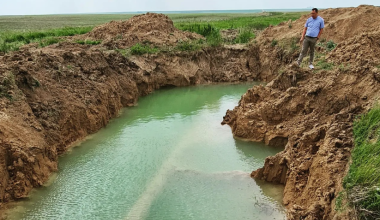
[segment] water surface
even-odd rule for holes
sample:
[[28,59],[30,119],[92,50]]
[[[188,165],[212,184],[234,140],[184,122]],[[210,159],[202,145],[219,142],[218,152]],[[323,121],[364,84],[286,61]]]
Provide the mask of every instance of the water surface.
[[60,158],[59,171],[48,185],[34,191],[28,200],[22,202],[11,211],[10,219],[142,219],[161,219],[165,220],[184,219],[208,220],[215,219],[284,219],[284,213],[281,205],[282,187],[263,183],[257,183],[248,176],[251,171],[262,166],[266,157],[275,154],[280,150],[263,145],[234,139],[230,127],[219,124],[227,109],[232,109],[238,102],[240,98],[252,84],[237,85],[213,85],[160,90],[146,97],[140,99],[138,106],[125,109],[119,118],[115,119],[105,128],[82,143]]

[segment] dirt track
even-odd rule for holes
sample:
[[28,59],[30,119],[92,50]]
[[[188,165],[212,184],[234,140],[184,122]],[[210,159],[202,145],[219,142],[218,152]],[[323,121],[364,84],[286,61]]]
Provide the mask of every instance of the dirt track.
[[[307,70],[287,68],[288,64],[296,58],[298,51],[290,51],[279,46],[273,47],[271,43],[273,38],[286,43],[299,36],[305,17],[293,23],[291,29],[287,23],[265,30],[256,44],[247,49],[229,47],[211,48],[196,52],[166,53],[126,58],[114,51],[101,50],[102,46],[109,48],[109,44],[124,47],[139,41],[161,35],[156,39],[165,39],[166,34],[177,37],[165,43],[174,44],[185,36],[200,37],[178,32],[165,17],[149,14],[143,24],[152,24],[135,38],[120,38],[118,31],[109,36],[99,30],[109,31],[120,28],[121,23],[112,22],[96,29],[83,38],[103,39],[106,44],[93,47],[69,43],[54,45],[42,49],[26,48],[22,51],[0,57],[0,79],[2,83],[0,105],[0,201],[4,203],[26,197],[32,188],[42,185],[57,168],[57,156],[77,141],[105,126],[111,118],[116,117],[121,107],[134,105],[140,97],[164,86],[184,86],[215,82],[234,82],[252,80],[260,80],[270,82],[266,87],[254,87],[245,94],[237,107],[232,111],[228,111],[223,121],[231,126],[236,136],[286,147],[284,151],[266,160],[265,167],[253,173],[255,177],[285,184],[284,202],[288,209],[288,219],[318,219],[347,218],[349,213],[344,216],[336,216],[334,209],[335,198],[341,187],[341,182],[348,166],[352,144],[352,121],[354,116],[369,109],[379,93],[380,72],[375,66],[379,64],[380,46],[379,29],[362,29],[352,36],[338,37],[333,33],[346,33],[342,30],[327,29],[325,35],[339,43],[337,48],[326,55],[328,61],[338,64],[349,63],[351,69],[337,69],[312,72]],[[327,27],[338,27],[341,18],[349,15],[374,16],[380,9],[368,5],[352,9],[329,9],[324,12],[329,19]],[[159,33],[155,31],[157,26],[164,27]],[[352,22],[361,22],[355,18]]]

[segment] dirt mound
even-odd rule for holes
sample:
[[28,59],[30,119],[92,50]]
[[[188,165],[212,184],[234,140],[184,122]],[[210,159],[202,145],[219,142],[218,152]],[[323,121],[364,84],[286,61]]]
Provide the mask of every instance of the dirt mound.
[[[334,219],[336,198],[342,189],[342,182],[349,164],[350,153],[353,147],[352,132],[352,122],[355,116],[369,109],[380,92],[380,82],[373,77],[372,71],[364,68],[358,68],[354,71],[346,72],[334,72],[324,71],[317,73],[300,69],[287,69],[269,84],[252,88],[244,95],[236,108],[227,112],[223,122],[230,125],[235,136],[254,141],[264,142],[268,145],[278,147],[285,147],[284,151],[272,157],[268,157],[263,168],[253,172],[252,176],[266,181],[285,184],[284,200],[288,213],[288,219]],[[340,216],[335,219],[352,219]]]
[[332,61],[338,65],[343,65],[352,67],[355,66],[361,68],[365,66],[375,66],[380,64],[380,30],[375,31],[363,33],[350,38],[346,41],[344,41],[337,45],[335,50],[328,54],[327,59]]
[[[375,19],[380,17],[380,7],[364,5],[354,8],[340,8],[321,10],[319,14],[325,21],[325,28],[321,39],[332,40],[337,43],[343,42],[352,37],[363,33],[364,32],[370,32],[376,29],[379,29],[380,23],[380,19]],[[293,22],[284,22],[277,26],[266,29],[257,39],[264,40],[268,38],[279,40],[294,38],[300,38],[306,19],[311,15],[305,15]]]
[[83,39],[102,40],[102,44],[111,48],[124,48],[132,46],[137,43],[149,43],[158,46],[173,45],[181,41],[185,41],[204,38],[202,36],[194,33],[182,31],[175,28],[172,20],[167,16],[163,14],[147,13],[148,14],[138,15],[124,21],[113,21],[97,27],[87,34],[80,37]]

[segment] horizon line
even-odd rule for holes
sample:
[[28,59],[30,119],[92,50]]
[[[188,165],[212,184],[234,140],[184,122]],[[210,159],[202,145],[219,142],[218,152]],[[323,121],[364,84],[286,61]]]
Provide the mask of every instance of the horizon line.
[[[0,15],[1,16],[31,16],[52,15],[83,15],[100,14],[98,15],[105,14],[135,14],[156,13],[163,13],[174,14],[179,13],[177,14],[196,12],[202,13],[213,12],[219,13],[223,12],[232,11],[248,11],[246,12],[253,11],[262,10],[262,12],[270,11],[272,12],[288,10],[296,10],[294,11],[309,10],[313,8],[311,7],[307,7],[303,8],[294,8],[278,9],[272,8],[274,9],[236,9],[210,10],[179,10],[161,11],[157,10],[157,11],[136,11],[114,12],[96,12],[74,13],[44,14],[8,14]],[[325,8],[321,8],[321,10],[323,9],[327,9]]]

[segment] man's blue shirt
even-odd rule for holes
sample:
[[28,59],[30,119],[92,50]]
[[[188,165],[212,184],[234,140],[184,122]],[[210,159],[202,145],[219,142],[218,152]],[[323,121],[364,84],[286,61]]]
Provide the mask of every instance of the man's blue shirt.
[[306,36],[313,37],[317,37],[319,34],[320,30],[324,28],[324,19],[319,16],[315,19],[312,18],[314,17],[310,17],[306,22],[305,27],[307,27],[307,29]]

